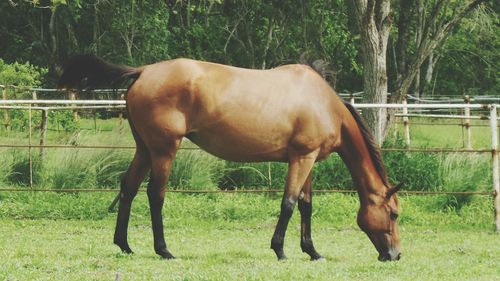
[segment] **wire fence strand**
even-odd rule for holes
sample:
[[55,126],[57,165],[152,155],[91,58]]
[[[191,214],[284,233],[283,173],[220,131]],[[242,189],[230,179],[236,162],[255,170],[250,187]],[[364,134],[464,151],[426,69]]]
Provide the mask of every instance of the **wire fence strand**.
[[[282,193],[285,191],[281,189],[271,189],[264,188],[260,189],[236,189],[232,190],[210,189],[167,189],[166,192],[169,193],[202,194],[217,193],[223,194],[246,193],[252,193],[256,194],[261,193]],[[37,192],[60,193],[100,193],[119,192],[119,189],[97,189],[85,188],[43,189],[13,188],[0,188],[0,192]],[[403,190],[398,192],[398,194],[409,195],[440,195],[463,196],[481,195],[484,196],[494,196],[495,192],[483,192],[479,191],[463,192],[439,191],[414,191],[416,190],[406,191]],[[313,190],[313,193],[336,193],[353,194],[358,192],[354,189],[319,189],[317,190]],[[146,189],[139,189],[140,192],[146,192]]]

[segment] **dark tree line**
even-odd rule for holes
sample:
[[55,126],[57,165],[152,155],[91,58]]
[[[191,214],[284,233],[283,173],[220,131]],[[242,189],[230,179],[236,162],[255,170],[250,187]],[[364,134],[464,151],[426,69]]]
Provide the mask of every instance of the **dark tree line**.
[[[336,72],[336,91],[362,91],[364,86],[366,102],[396,101],[408,93],[423,97],[433,95],[498,94],[500,34],[498,8],[491,0],[263,0],[88,0],[5,0],[0,2],[0,58],[7,63],[26,62],[49,69],[45,85],[53,86],[62,62],[73,54],[92,53],[117,63],[140,65],[178,57],[187,57],[253,68],[270,68],[283,64],[296,62],[304,52],[311,59],[322,59],[330,63]],[[368,117],[373,128],[381,127],[377,134],[380,140],[384,138],[387,115],[377,116]],[[394,93],[390,99],[387,92]]]

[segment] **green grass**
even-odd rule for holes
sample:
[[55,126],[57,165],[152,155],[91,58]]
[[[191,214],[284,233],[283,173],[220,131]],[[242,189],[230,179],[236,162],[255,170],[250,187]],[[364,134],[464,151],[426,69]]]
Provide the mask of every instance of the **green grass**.
[[[198,195],[168,194],[165,209],[166,234],[170,249],[179,259],[165,262],[154,255],[146,195],[142,191],[134,203],[130,231],[130,244],[137,254],[130,256],[121,254],[112,242],[115,214],[107,214],[107,208],[115,194],[111,193],[88,194],[82,193],[0,193],[0,280],[115,280],[117,273],[120,280],[499,280],[500,272],[496,260],[500,254],[500,237],[494,233],[491,197],[401,196],[403,212],[400,221],[404,259],[393,263],[381,263],[376,260],[377,253],[366,237],[356,226],[357,196],[336,194],[320,195],[314,197],[313,233],[318,251],[327,257],[327,262],[310,262],[299,246],[299,217],[297,211],[290,224],[285,247],[289,260],[278,263],[269,245],[279,211],[280,195],[234,194],[208,194]],[[457,154],[414,154],[398,152],[384,155],[391,181],[407,180],[407,189],[456,191],[491,190],[489,155]],[[128,165],[134,150],[47,149],[43,163],[37,162],[38,151],[34,150],[36,188],[89,188],[118,187],[119,176]],[[237,164],[219,160],[200,151],[179,151],[170,183],[173,188],[262,187],[267,184],[267,164]],[[87,130],[71,133],[49,131],[46,143],[92,145],[134,145],[127,124],[120,130],[116,119],[98,120],[95,132],[93,120],[82,119],[79,126]],[[459,126],[442,125],[438,127],[412,125],[412,147],[462,147],[462,132]],[[27,185],[27,150],[1,149],[0,154],[0,183],[1,187]],[[338,157],[331,157],[315,167],[315,188],[350,187],[350,178]],[[473,148],[489,148],[488,128],[473,129]],[[28,144],[26,133],[0,132],[0,143]],[[275,188],[282,188],[287,165],[272,164],[272,176]],[[32,143],[38,143],[35,129]]]
[[398,262],[382,263],[377,261],[377,253],[367,238],[357,227],[355,221],[358,200],[356,196],[335,194],[316,196],[314,204],[313,231],[316,247],[326,258],[326,262],[310,262],[307,255],[301,253],[299,243],[299,217],[296,211],[289,226],[285,247],[289,260],[279,263],[269,246],[279,210],[279,196],[248,194],[219,194],[197,195],[168,194],[165,210],[165,231],[169,248],[179,259],[168,261],[161,260],[153,253],[152,236],[145,193],[140,193],[133,206],[129,235],[131,247],[136,253],[130,256],[119,253],[119,249],[111,243],[116,214],[108,214],[106,210],[114,194],[82,194],[0,193],[0,280],[115,280],[118,273],[120,280],[499,280],[500,272],[496,263],[500,252],[500,237],[493,232],[492,205],[489,197],[475,197],[465,208],[441,210],[435,207],[443,197],[430,197],[402,196],[401,236],[404,257]]

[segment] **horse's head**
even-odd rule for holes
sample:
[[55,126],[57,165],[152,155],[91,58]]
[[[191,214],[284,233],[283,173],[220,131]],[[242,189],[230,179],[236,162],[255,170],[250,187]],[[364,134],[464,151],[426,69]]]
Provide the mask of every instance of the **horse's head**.
[[357,221],[359,226],[368,236],[379,253],[378,259],[381,261],[388,261],[399,260],[401,255],[399,232],[397,220],[400,212],[400,208],[396,193],[401,188],[402,184],[401,183],[389,189],[384,196],[376,195],[370,196],[365,204],[362,204],[359,210]]

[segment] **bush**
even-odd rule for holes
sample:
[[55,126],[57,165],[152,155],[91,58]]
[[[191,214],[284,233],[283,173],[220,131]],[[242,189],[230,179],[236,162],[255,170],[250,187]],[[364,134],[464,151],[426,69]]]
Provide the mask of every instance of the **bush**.
[[[403,181],[405,182],[404,189],[407,190],[435,190],[436,187],[441,185],[441,181],[439,172],[440,162],[439,154],[425,153],[423,152],[411,153],[400,151],[383,152],[383,158],[387,171],[390,182],[395,184]],[[406,148],[404,142],[399,136],[394,139],[389,139],[384,143],[384,147],[399,148]]]
[[59,130],[60,129],[67,131],[72,132],[76,131],[79,127],[79,126],[78,122],[75,122],[73,112],[69,110],[59,110],[55,111],[49,111],[49,117],[48,115],[49,124]]
[[[19,63],[7,64],[0,58],[0,84],[5,85],[13,85],[21,88],[16,89],[8,88],[7,94],[7,98],[14,99],[32,99],[32,93],[22,87],[37,87],[41,85],[43,77],[47,72],[47,69],[34,66],[28,63],[21,64]],[[10,122],[9,125],[14,129],[26,131],[29,125],[29,114],[28,110],[17,109],[13,109],[9,111]],[[41,119],[41,111],[32,111],[32,128],[40,127]],[[70,123],[66,122],[62,122],[63,128],[73,130],[75,126],[72,119],[70,119]],[[51,112],[51,117],[55,115],[61,116],[68,115],[72,116],[71,111],[55,112]],[[49,117],[49,120],[54,119]]]
[[315,164],[313,172],[313,187],[316,189],[352,189],[354,186],[349,171],[342,160],[339,156],[335,154],[330,156],[329,158],[321,162]]
[[1,58],[0,61],[0,84],[6,85],[25,86],[31,87],[34,86],[40,86],[41,84],[42,77],[47,73],[47,69],[34,66],[28,63],[21,64],[16,62],[17,63],[9,64],[5,63]]

